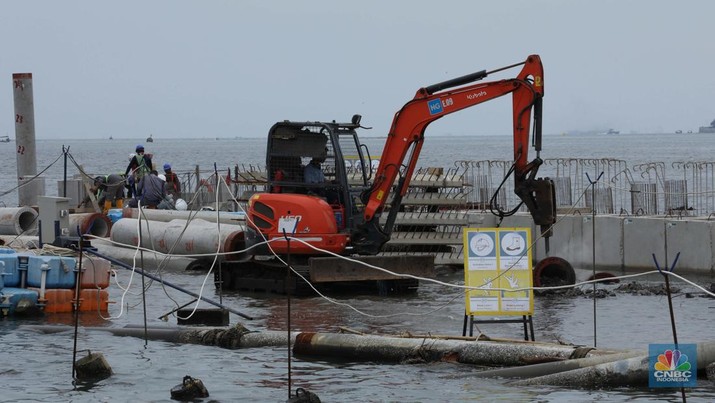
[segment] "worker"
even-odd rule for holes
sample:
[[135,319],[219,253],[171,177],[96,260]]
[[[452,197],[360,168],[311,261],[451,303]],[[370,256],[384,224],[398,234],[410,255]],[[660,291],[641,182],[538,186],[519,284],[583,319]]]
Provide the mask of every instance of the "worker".
[[177,175],[172,171],[172,166],[168,163],[163,164],[164,174],[166,178],[166,182],[167,192],[172,195],[174,201],[178,200],[181,196],[181,187],[179,179]]
[[[97,202],[105,214],[113,207],[116,208],[123,208],[124,190],[125,179],[120,175],[114,174],[103,176],[98,176],[94,178],[92,186],[90,188],[90,192],[97,198]],[[78,208],[83,205],[87,207],[91,205],[91,197],[88,195],[78,206]]]
[[312,158],[310,162],[305,166],[304,171],[304,182],[308,184],[321,184],[325,182],[325,178],[324,174],[322,170],[322,163],[326,160],[325,156],[321,156],[316,157]]
[[141,202],[142,206],[149,208],[156,208],[165,200],[167,195],[165,183],[163,180],[158,177],[158,171],[152,170],[149,174],[144,176],[137,184],[137,200]]
[[135,195],[141,195],[136,193],[136,184],[148,173],[154,169],[153,166],[150,153],[145,155],[144,145],[138,144],[135,149],[136,154],[131,158],[125,172],[125,177],[127,177],[130,185],[129,196]]
[[320,156],[314,157],[311,160],[305,167],[303,172],[304,178],[304,183],[311,185],[320,185],[318,186],[309,186],[308,194],[313,194],[326,199],[329,204],[335,204],[339,202],[339,198],[338,193],[335,189],[327,188],[323,185],[327,184],[324,173],[322,170],[322,163],[324,163],[326,159],[326,154],[321,154]]

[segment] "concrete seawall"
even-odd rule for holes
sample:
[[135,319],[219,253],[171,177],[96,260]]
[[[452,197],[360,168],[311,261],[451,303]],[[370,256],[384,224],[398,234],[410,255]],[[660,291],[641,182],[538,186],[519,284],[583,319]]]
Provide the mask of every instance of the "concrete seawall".
[[[648,271],[656,269],[653,259],[653,253],[663,269],[667,254],[668,265],[672,265],[678,251],[680,255],[675,271],[710,275],[715,274],[715,251],[713,247],[715,236],[715,220],[709,220],[705,217],[643,217],[608,215],[598,215],[594,218],[589,215],[563,215],[559,216],[550,241],[550,256],[557,256],[566,259],[575,267],[592,266],[594,253],[594,223],[595,225],[595,263],[599,270],[620,270],[632,272]],[[531,227],[534,240],[539,236],[539,230],[533,224],[529,214],[518,214],[507,218],[501,223],[501,227]],[[538,239],[532,253],[535,263],[546,257],[543,239]],[[483,224],[478,226],[490,226],[493,221],[485,217]]]

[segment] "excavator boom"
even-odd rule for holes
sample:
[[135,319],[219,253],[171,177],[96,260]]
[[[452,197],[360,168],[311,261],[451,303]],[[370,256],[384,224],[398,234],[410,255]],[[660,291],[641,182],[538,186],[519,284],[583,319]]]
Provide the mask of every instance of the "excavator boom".
[[[544,93],[543,68],[539,55],[530,55],[524,62],[491,71],[481,71],[419,89],[413,99],[407,103],[395,114],[372,186],[363,194],[364,210],[364,222],[356,228],[350,238],[357,254],[376,254],[389,239],[397,209],[391,209],[385,225],[380,227],[379,219],[392,191],[396,179],[400,178],[391,201],[392,205],[399,205],[407,190],[423,144],[425,128],[432,122],[446,115],[510,94],[513,100],[513,127],[515,192],[523,201],[546,236],[551,234],[543,228],[555,222],[554,194],[553,183],[547,179],[534,179],[541,161],[539,154],[541,147],[541,104]],[[470,84],[486,77],[490,74],[520,65],[524,65],[517,77],[498,81]],[[535,160],[528,162],[528,144],[531,125],[532,109],[534,116],[534,137],[533,145],[537,153]]]

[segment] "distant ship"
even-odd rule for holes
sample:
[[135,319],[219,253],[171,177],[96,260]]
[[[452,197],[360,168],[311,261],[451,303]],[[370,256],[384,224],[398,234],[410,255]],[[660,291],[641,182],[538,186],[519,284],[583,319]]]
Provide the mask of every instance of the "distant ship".
[[613,129],[609,129],[609,130],[603,133],[604,134],[611,135],[615,135],[620,134],[620,131],[617,131]]
[[699,128],[699,133],[715,133],[715,120],[713,120],[710,125],[711,126],[704,126]]
[[150,135],[146,140],[146,142],[151,143],[154,141],[151,134]]
[[5,143],[9,143],[11,141],[9,137],[9,136],[5,135],[7,136],[0,136],[0,142]]

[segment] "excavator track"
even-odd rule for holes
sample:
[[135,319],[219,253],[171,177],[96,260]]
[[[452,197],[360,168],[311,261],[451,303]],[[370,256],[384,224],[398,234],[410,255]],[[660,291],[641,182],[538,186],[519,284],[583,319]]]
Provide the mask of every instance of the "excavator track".
[[[347,294],[367,294],[388,295],[414,293],[418,289],[419,281],[413,278],[400,278],[337,258],[312,257],[304,258],[290,265],[296,270],[288,275],[286,265],[276,260],[254,260],[246,262],[222,262],[220,271],[215,272],[214,282],[217,288],[222,285],[224,290],[230,290],[277,294],[288,294],[302,296],[316,295],[313,287],[321,292],[338,292],[342,295]],[[433,277],[433,256],[396,256],[394,257],[363,257],[359,258],[380,266],[391,266],[392,271],[399,272],[407,267],[411,275]],[[299,273],[303,278],[298,277],[295,272]],[[303,277],[311,283],[305,282]]]

